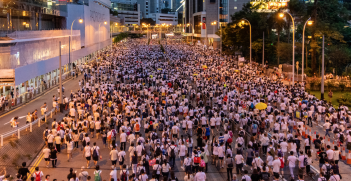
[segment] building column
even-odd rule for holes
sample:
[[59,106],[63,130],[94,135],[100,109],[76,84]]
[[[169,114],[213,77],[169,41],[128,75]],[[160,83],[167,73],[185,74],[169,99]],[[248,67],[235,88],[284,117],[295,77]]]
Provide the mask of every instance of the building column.
[[12,22],[11,13],[11,9],[8,9],[7,12],[7,21],[8,31],[12,31]]

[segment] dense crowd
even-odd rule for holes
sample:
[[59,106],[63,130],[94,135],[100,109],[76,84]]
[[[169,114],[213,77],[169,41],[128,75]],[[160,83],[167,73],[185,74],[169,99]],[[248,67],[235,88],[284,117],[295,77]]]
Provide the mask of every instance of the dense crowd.
[[[52,126],[44,131],[43,138],[47,144],[43,150],[47,167],[56,167],[58,153],[65,149],[67,153],[67,161],[72,161],[72,149],[81,148],[81,154],[86,160],[86,165],[82,167],[80,173],[70,172],[68,179],[72,181],[84,181],[91,178],[97,181],[104,179],[125,181],[130,180],[136,181],[177,180],[174,172],[176,168],[186,172],[185,176],[179,180],[194,181],[205,181],[209,163],[219,168],[226,168],[228,181],[258,181],[279,180],[283,178],[301,181],[311,176],[311,166],[314,154],[319,163],[320,171],[319,181],[338,181],[342,178],[339,173],[338,161],[341,154],[338,146],[332,147],[320,135],[315,138],[302,136],[305,127],[311,127],[322,124],[326,130],[326,137],[332,132],[339,145],[347,144],[348,149],[351,149],[351,133],[348,128],[350,117],[345,106],[341,106],[337,109],[305,92],[303,83],[288,85],[272,74],[267,74],[265,69],[254,63],[239,66],[232,56],[222,56],[215,50],[204,50],[177,42],[169,42],[162,53],[159,45],[152,43],[148,46],[145,39],[137,39],[121,43],[110,51],[105,51],[99,60],[91,64],[78,66],[84,76],[79,82],[80,89],[76,92],[72,90],[63,100],[68,112],[62,120],[53,121]],[[111,171],[108,175],[100,170],[99,161],[103,156],[111,159]],[[37,181],[44,179],[44,173],[37,168],[31,178]],[[18,178],[27,179],[26,163],[19,171]],[[101,138],[104,148],[98,147],[96,142],[89,141],[94,137]],[[57,96],[52,99],[52,106],[58,109]],[[101,155],[101,149],[110,149],[110,155]],[[94,175],[89,175],[86,169],[95,168]],[[40,111],[45,112],[48,106],[44,104]],[[180,161],[180,165],[176,166],[176,161]],[[290,170],[284,174],[285,169]]]

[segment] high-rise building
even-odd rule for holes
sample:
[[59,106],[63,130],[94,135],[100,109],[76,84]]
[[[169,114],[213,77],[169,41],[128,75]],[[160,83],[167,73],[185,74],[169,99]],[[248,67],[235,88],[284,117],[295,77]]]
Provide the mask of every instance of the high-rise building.
[[[17,98],[11,99],[13,103],[24,101],[27,97],[28,92],[34,92],[39,93],[45,87],[53,86],[58,83],[59,71],[64,77],[69,74],[74,66],[78,66],[94,59],[102,49],[106,49],[111,45],[110,32],[110,8],[111,4],[110,0],[76,0],[72,2],[69,0],[65,1],[37,0],[22,0],[0,1],[0,44],[0,94],[4,96],[9,96],[10,92],[14,91]],[[62,63],[59,68],[59,59]]]
[[[199,40],[207,45],[212,45],[218,48],[220,37],[215,34],[219,29],[220,26],[223,26],[232,21],[231,20],[230,16],[242,9],[243,4],[251,1],[249,0],[185,0],[184,8],[185,8],[183,16],[184,18],[184,30],[187,36],[189,37],[193,36],[193,40]],[[208,43],[205,42],[207,39]]]

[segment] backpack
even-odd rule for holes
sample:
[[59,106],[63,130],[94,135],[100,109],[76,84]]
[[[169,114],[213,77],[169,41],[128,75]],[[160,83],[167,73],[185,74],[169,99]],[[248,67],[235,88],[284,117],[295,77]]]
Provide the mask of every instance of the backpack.
[[269,174],[267,172],[263,172],[261,173],[262,177],[262,180],[268,181],[269,179]]
[[281,163],[281,164],[280,168],[284,168],[284,159],[280,158],[279,159]]
[[244,132],[243,131],[239,131],[239,136],[242,137],[244,136]]
[[41,176],[41,171],[37,172],[35,172],[35,180],[37,181],[41,181],[41,177],[40,174]]
[[46,139],[48,135],[48,130],[46,130],[44,134],[45,136]]
[[308,160],[306,156],[304,156],[304,158],[303,163],[305,167],[308,165]]
[[162,152],[160,147],[157,147],[155,153],[157,154],[155,155],[160,155]]
[[210,136],[210,128],[207,127],[206,130],[206,134],[204,135],[209,136]]
[[157,139],[157,134],[155,132],[152,136],[152,140],[153,140]]
[[194,157],[194,163],[199,164],[201,160],[201,158],[197,156],[198,157]]
[[94,158],[98,157],[98,154],[96,150],[96,146],[93,151],[93,156],[92,154],[93,158],[96,157]]
[[278,149],[278,156],[282,157],[283,155],[281,148],[279,151]]
[[86,128],[87,125],[87,122],[85,121],[84,120],[83,124]]
[[122,170],[121,181],[127,181],[127,171],[123,172]]
[[196,119],[195,118],[194,125],[198,125],[198,120]]
[[160,123],[158,128],[160,128],[157,130],[162,131],[163,131],[163,123]]
[[331,165],[327,166],[328,165],[324,165],[326,166],[326,174],[327,178],[331,176],[331,172],[332,168],[331,170]]
[[100,181],[101,179],[100,175],[100,171],[97,171],[95,172],[94,181]]
[[344,140],[344,134],[340,133],[340,138],[339,136],[340,142],[342,142],[343,144]]
[[174,152],[175,147],[173,150],[170,146],[171,150],[171,155],[169,156],[174,157],[175,157],[175,150]]
[[136,129],[135,130],[136,132],[140,132],[140,126],[138,122],[136,125]]
[[254,108],[254,104],[252,103],[251,102],[250,108],[253,109]]
[[228,138],[227,143],[231,144],[232,142],[232,138]]
[[79,136],[79,140],[82,141],[84,137],[83,138],[83,134],[82,132]]

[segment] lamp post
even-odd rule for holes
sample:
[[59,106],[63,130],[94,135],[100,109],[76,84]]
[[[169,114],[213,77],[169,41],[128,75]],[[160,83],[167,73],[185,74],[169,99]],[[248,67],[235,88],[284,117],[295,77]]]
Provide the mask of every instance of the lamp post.
[[[305,22],[303,29],[302,45],[302,83],[304,80],[304,41],[305,37],[304,39],[305,34],[305,30],[306,24],[311,25],[312,25],[312,23],[314,22],[310,21],[311,17]],[[307,63],[307,58],[306,60],[306,65]],[[307,51],[306,52],[307,54]]]
[[[292,74],[293,72],[292,81],[293,85],[294,85],[294,81],[295,69],[294,64],[295,66],[295,29],[294,20],[292,16],[289,12],[285,12],[291,17],[292,21],[293,25],[292,23],[293,29],[293,48],[292,46],[293,52],[293,58],[292,67],[293,71]],[[279,15],[280,18],[283,18],[284,16],[283,12],[282,14],[281,12]]]
[[[73,35],[73,25],[75,21],[74,19],[71,25],[71,36],[69,38],[69,58],[68,71],[70,71],[70,67],[71,53],[71,38]],[[79,18],[78,22],[81,23],[83,23],[83,19]]]
[[252,56],[252,41],[251,36],[252,36],[251,32],[252,34],[251,29],[251,23],[246,19],[244,17],[242,23],[244,24],[246,20],[249,24],[250,32],[250,62],[251,64]]
[[188,23],[187,26],[188,28],[190,25],[191,29],[191,31],[192,37],[191,35],[192,39],[191,42],[192,40],[192,45],[193,43],[193,28],[192,24]]
[[[101,22],[99,25],[99,30],[98,28],[99,34],[98,38],[99,36],[99,48],[98,53],[100,50],[100,42],[101,44],[100,39],[100,28]],[[106,26],[107,22],[106,21],[103,22]]]
[[324,34],[323,34],[322,49],[322,72],[321,77],[322,75],[321,80],[321,100],[324,100]]

